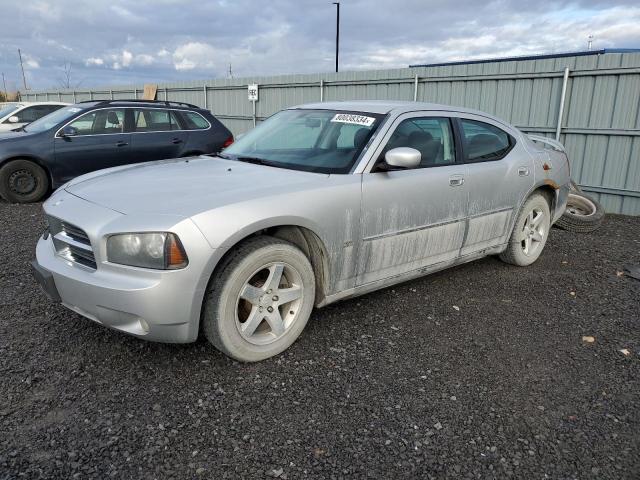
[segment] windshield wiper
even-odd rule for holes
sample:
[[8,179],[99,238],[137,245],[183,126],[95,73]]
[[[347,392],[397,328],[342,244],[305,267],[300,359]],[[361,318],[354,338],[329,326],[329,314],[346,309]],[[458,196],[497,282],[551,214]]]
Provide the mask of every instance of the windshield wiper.
[[273,163],[258,157],[244,156],[236,156],[235,160],[248,163],[269,166],[277,166]]
[[266,160],[259,157],[247,156],[239,155],[239,156],[222,153],[218,153],[214,155],[222,159],[238,161],[254,164],[260,165],[269,166],[280,168],[286,168],[284,167],[280,167],[277,163]]

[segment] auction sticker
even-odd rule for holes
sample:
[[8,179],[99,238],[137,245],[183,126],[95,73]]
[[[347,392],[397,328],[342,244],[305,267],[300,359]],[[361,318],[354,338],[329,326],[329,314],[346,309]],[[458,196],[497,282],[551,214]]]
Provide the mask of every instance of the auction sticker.
[[331,122],[345,123],[350,124],[359,125],[369,127],[375,122],[375,118],[361,115],[351,114],[341,113],[343,114],[336,114],[331,120]]

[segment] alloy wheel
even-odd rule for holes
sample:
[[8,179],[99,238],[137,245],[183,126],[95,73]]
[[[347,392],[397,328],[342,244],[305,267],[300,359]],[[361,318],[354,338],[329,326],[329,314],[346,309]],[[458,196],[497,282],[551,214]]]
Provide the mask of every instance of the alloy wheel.
[[301,275],[295,268],[285,262],[275,262],[266,265],[254,272],[242,287],[238,296],[236,307],[236,325],[241,336],[249,342],[258,345],[265,345],[276,341],[286,334],[297,320],[304,293]]
[[528,256],[535,255],[543,243],[546,233],[546,227],[545,214],[540,208],[534,208],[527,216],[525,220],[521,234],[521,247],[524,254]]

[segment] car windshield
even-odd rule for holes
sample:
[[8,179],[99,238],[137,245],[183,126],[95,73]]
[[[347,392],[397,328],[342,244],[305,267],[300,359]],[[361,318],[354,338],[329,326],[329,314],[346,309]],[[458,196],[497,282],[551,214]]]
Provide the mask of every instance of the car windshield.
[[50,129],[69,119],[83,110],[81,108],[70,106],[71,107],[61,108],[29,124],[24,130],[31,133],[39,133]]
[[0,109],[0,118],[2,118],[10,114],[16,110],[18,109],[19,105],[17,104],[4,104]]
[[280,112],[268,119],[234,143],[221,154],[223,158],[269,165],[282,168],[324,173],[349,173],[363,149],[381,122],[382,115],[358,112],[325,110],[310,110],[294,109]]

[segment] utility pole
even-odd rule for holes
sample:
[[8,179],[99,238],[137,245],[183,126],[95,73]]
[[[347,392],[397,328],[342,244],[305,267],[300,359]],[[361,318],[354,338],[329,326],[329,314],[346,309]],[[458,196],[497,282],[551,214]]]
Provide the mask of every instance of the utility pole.
[[18,49],[18,51],[20,63],[22,73],[24,89],[27,90],[28,90],[27,84],[26,83],[26,79],[24,70],[22,58],[20,49]]
[[336,12],[336,41],[335,64],[335,72],[337,73],[339,70],[339,41],[340,19],[340,2],[332,2],[337,7]]
[[5,77],[4,73],[2,73],[3,88],[4,94],[4,101],[7,102],[8,100],[8,93],[7,93]]

